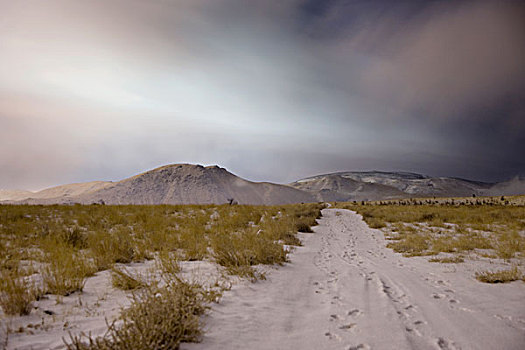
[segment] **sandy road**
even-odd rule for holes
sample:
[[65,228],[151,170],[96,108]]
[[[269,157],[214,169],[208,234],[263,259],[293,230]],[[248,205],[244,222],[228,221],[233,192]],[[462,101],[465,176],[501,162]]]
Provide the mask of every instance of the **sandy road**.
[[292,263],[271,272],[266,281],[235,286],[213,310],[207,318],[208,330],[201,344],[183,344],[183,349],[405,349],[525,349],[525,285],[520,282],[503,285],[483,284],[473,279],[471,274],[460,271],[452,272],[449,267],[429,263],[423,258],[405,258],[387,249],[382,232],[368,228],[359,215],[345,210],[325,209],[314,234],[302,234],[304,246],[297,249],[291,256]]

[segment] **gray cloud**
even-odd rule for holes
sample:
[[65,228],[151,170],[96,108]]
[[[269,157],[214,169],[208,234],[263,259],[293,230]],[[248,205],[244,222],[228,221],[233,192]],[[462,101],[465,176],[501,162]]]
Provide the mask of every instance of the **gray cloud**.
[[315,1],[291,0],[282,2],[225,0],[113,1],[70,2],[57,0],[45,2],[0,0],[0,12],[6,14],[0,23],[0,163],[0,188],[37,188],[67,182],[121,178],[165,163],[188,162],[223,165],[237,174],[255,180],[285,182],[316,173],[343,170],[376,169],[417,171],[435,175],[464,176],[484,180],[500,180],[525,171],[521,146],[525,141],[525,47],[524,6],[517,2],[423,2]]

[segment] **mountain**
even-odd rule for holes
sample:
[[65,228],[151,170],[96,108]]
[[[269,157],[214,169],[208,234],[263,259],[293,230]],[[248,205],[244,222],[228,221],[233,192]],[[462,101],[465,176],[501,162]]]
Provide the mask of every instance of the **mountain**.
[[516,178],[509,181],[498,183],[485,183],[458,178],[432,177],[414,173],[370,171],[362,172],[340,172],[314,176],[299,180],[287,185],[283,185],[266,182],[252,182],[241,178],[218,166],[206,166],[187,164],[174,164],[157,168],[117,182],[99,181],[58,186],[37,192],[0,190],[0,199],[3,203],[34,204],[74,203],[89,204],[93,203],[120,204],[218,204],[227,203],[231,200],[241,204],[269,205],[306,202],[329,201],[352,201],[394,199],[412,197],[448,197],[518,195],[525,194],[525,179]]
[[37,198],[27,199],[21,202],[33,204],[70,203],[81,203],[86,204],[102,202],[109,204],[215,204],[229,203],[230,199],[242,204],[268,205],[316,201],[311,194],[284,185],[280,185],[264,182],[260,183],[248,181],[234,175],[223,168],[216,166],[205,167],[200,165],[182,164],[173,164],[154,169],[115,183],[101,183],[101,188],[92,191],[51,198]]
[[392,172],[369,171],[365,172],[340,172],[315,176],[296,181],[289,186],[308,192],[315,196],[319,200],[332,200],[343,201],[391,199],[413,197],[459,197],[487,195],[493,196],[525,194],[525,181],[518,178],[503,183],[488,183],[457,178],[439,177],[431,177],[419,174],[403,172]]
[[401,198],[405,196],[405,193],[394,187],[385,185],[378,183],[364,182],[359,180],[346,177],[339,174],[328,174],[300,180],[289,185],[297,189],[311,193],[319,201],[375,200],[386,199]]

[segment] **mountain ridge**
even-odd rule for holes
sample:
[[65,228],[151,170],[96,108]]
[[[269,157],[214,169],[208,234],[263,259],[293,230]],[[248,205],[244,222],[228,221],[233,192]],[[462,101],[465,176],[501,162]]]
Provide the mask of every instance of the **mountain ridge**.
[[492,196],[525,194],[525,179],[518,177],[503,182],[491,183],[452,177],[433,177],[412,172],[374,171],[343,171],[306,177],[288,184],[277,184],[269,182],[254,182],[242,178],[217,165],[205,166],[197,164],[180,163],[166,165],[151,169],[116,182],[106,181],[96,181],[56,186],[36,192],[20,190],[0,190],[0,203],[33,204],[95,203],[116,204],[221,204],[233,201],[243,204],[259,204],[264,205],[324,201],[380,200],[413,197],[443,197]]

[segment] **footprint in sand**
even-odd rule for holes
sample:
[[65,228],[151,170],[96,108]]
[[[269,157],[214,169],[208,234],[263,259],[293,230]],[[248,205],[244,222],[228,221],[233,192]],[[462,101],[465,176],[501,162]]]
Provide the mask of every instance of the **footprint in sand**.
[[332,332],[327,331],[326,333],[325,331],[325,336],[326,336],[331,340],[339,340],[340,342],[341,338],[341,337],[336,334],[330,333]]
[[438,338],[436,342],[439,348],[443,350],[453,350],[457,349],[453,342],[451,342],[441,337],[439,338]]
[[363,313],[358,309],[355,309],[348,311],[347,315],[349,316],[356,317],[361,315]]
[[354,323],[348,323],[350,324],[345,324],[340,326],[339,329],[344,330],[349,330],[358,324]]

